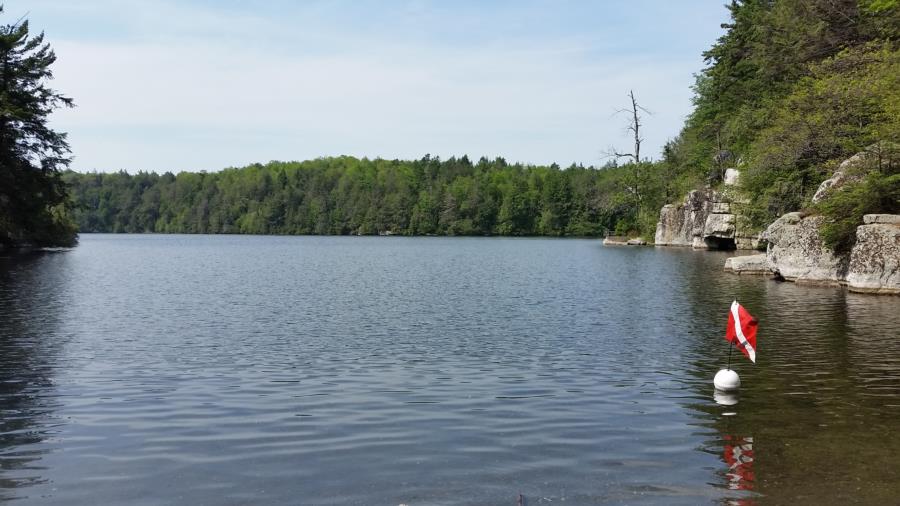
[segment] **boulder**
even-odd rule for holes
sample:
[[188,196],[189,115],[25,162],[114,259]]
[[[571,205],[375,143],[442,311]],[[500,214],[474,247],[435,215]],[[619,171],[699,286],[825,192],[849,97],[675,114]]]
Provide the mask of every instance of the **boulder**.
[[873,145],[868,148],[843,161],[831,177],[822,182],[815,193],[812,198],[812,203],[819,203],[832,193],[847,184],[861,180],[865,176],[865,171],[857,170],[868,160],[872,157],[878,156],[878,153],[881,148],[877,145]]
[[725,170],[724,177],[724,184],[728,186],[738,186],[739,182],[740,171],[734,168],[729,168]]
[[768,275],[773,273],[768,263],[766,253],[759,253],[761,254],[731,257],[725,260],[725,271],[741,274]]
[[900,294],[900,215],[865,215],[864,224],[858,227],[856,233],[857,239],[851,251],[846,281],[850,290],[857,292],[887,294]]
[[735,215],[731,214],[710,214],[707,217],[703,231],[703,238],[712,238],[733,239],[735,231]]
[[847,255],[836,254],[824,245],[819,234],[819,230],[824,220],[823,216],[805,216],[799,212],[792,212],[780,217],[767,228],[763,235],[764,239],[768,241],[767,254],[768,265],[771,270],[785,279],[791,281],[833,285],[840,284],[845,280],[849,259]]
[[837,171],[829,178],[822,182],[815,193],[812,198],[812,203],[819,203],[829,195],[833,190],[841,187],[846,181],[846,176],[842,171]]

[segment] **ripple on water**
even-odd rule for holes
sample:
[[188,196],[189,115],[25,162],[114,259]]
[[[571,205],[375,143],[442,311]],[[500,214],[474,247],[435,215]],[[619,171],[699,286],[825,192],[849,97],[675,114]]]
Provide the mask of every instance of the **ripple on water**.
[[[0,263],[0,498],[40,504],[277,503],[380,504],[513,504],[521,492],[534,504],[564,501],[579,504],[690,504],[748,500],[839,504],[852,499],[876,504],[900,495],[896,439],[883,436],[900,428],[900,339],[884,339],[900,329],[900,299],[859,296],[836,289],[799,286],[721,273],[722,255],[679,250],[602,248],[597,241],[564,240],[116,236],[86,235],[74,251]],[[739,298],[761,321],[758,365],[735,358],[744,386],[734,402],[716,404],[710,379],[726,359],[723,317],[732,298]]]

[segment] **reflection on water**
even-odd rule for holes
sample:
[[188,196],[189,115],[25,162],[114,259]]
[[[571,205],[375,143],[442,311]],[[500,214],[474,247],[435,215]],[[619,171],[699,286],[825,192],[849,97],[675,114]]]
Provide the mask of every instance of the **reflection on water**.
[[723,456],[725,463],[728,467],[725,476],[728,482],[727,487],[731,490],[752,490],[754,479],[753,464],[754,460],[753,455],[753,438],[749,436],[743,437],[727,435],[722,437],[725,443],[723,449]]
[[54,397],[53,370],[61,341],[44,337],[58,335],[61,298],[57,292],[65,290],[64,269],[43,270],[45,265],[66,263],[64,255],[45,255],[29,255],[14,259],[0,257],[0,320],[2,324],[0,336],[0,432],[0,499],[14,498],[13,489],[47,483],[46,468],[42,463],[42,458],[50,449],[48,442],[52,440],[61,421],[54,413],[59,404]]
[[[725,254],[646,248],[604,248],[596,241],[562,240],[152,236],[87,235],[74,251],[0,262],[0,497],[24,504],[155,504],[159,503],[500,504],[565,502],[579,504],[891,504],[900,494],[900,438],[889,437],[900,428],[900,298],[866,296],[722,273]],[[713,392],[712,377],[727,361],[728,347],[723,337],[729,304],[736,298],[760,320],[758,364],[736,357],[742,388],[736,393]]]
[[733,406],[737,404],[739,399],[737,392],[728,392],[722,391],[718,389],[714,389],[713,396],[714,401],[718,404],[724,406]]

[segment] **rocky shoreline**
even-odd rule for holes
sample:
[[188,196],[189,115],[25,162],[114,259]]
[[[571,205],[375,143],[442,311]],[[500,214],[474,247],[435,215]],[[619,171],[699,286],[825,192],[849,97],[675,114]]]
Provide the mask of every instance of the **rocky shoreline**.
[[[680,205],[665,205],[661,210],[655,236],[655,246],[682,246],[696,249],[765,250],[765,252],[728,258],[723,268],[728,272],[744,275],[768,275],[776,279],[801,283],[836,286],[847,286],[850,291],[862,293],[900,295],[900,215],[886,214],[867,214],[856,230],[856,241],[848,252],[836,252],[824,245],[819,231],[826,217],[798,212],[788,213],[777,219],[763,231],[753,231],[743,224],[740,208],[744,203],[737,195],[738,170],[728,169],[723,190],[708,189],[691,191]],[[847,178],[845,169],[864,158],[862,153],[844,162],[832,178],[822,183],[814,198],[814,202],[826,198],[830,192],[837,191]]]

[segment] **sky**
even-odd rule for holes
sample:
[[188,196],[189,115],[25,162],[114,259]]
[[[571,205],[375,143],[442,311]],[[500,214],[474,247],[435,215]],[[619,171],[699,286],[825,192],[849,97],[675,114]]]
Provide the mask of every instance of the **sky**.
[[11,23],[25,14],[34,32],[44,31],[57,56],[52,87],[75,100],[76,108],[56,111],[51,118],[53,128],[68,133],[74,157],[72,168],[81,171],[208,171],[272,160],[301,160],[338,155],[409,159],[431,156],[503,157],[510,162],[601,165],[610,148],[631,151],[626,116],[615,112],[629,105],[627,93],[632,89],[640,105],[652,112],[644,117],[642,154],[657,159],[665,142],[677,134],[690,111],[694,74],[703,69],[702,53],[720,36],[728,14],[721,0],[648,1],[429,1],[425,0],[287,1],[248,2],[233,0],[6,0],[2,23]]

